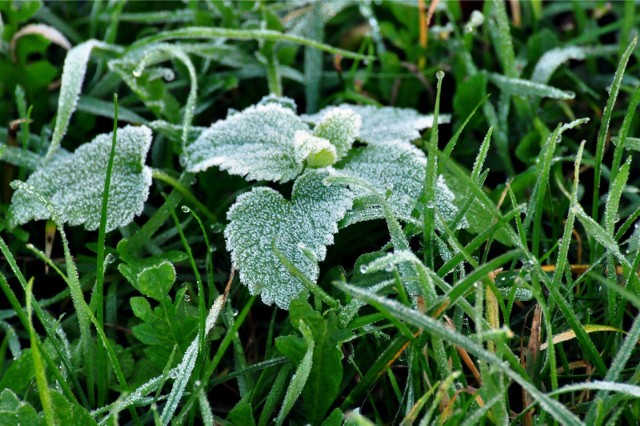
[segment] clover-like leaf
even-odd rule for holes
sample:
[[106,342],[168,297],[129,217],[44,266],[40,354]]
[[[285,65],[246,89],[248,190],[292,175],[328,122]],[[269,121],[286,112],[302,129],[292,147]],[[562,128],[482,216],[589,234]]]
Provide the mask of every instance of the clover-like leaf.
[[[412,221],[412,213],[423,190],[425,178],[426,159],[425,154],[414,146],[396,140],[355,149],[343,162],[335,166],[340,172],[360,179],[383,192],[388,192],[388,204],[397,218],[406,222]],[[361,188],[353,188],[357,195],[353,210],[348,212],[341,225],[345,227],[361,221],[384,218],[383,212],[376,199]],[[441,217],[448,222],[455,218],[458,210],[454,203],[455,197],[441,176],[437,181],[436,206]],[[438,219],[437,223],[442,225]]]
[[[348,109],[358,114],[361,118],[361,129],[358,139],[369,144],[377,144],[394,140],[399,140],[403,142],[409,142],[420,137],[420,131],[433,126],[434,115],[422,115],[412,109],[389,107],[378,107],[370,105],[343,105],[328,107],[316,114],[303,116],[306,121],[319,125],[323,116],[337,109]],[[439,117],[439,124],[448,123],[451,116],[442,113]]]
[[323,180],[331,174],[331,169],[310,170],[297,179],[293,187],[291,201],[286,200],[281,194],[271,188],[260,187],[240,196],[228,212],[230,222],[225,231],[226,242],[233,262],[239,270],[241,282],[248,287],[252,294],[260,293],[264,303],[269,304],[275,302],[280,308],[287,309],[291,301],[303,291],[304,286],[282,263],[275,252],[274,247],[311,281],[316,282],[319,272],[318,262],[326,257],[326,246],[333,243],[333,234],[338,231],[338,224],[352,204],[353,192],[340,185],[327,186]]
[[275,101],[249,107],[241,112],[231,115],[224,120],[218,121],[200,135],[196,141],[185,148],[183,160],[189,172],[200,172],[217,165],[231,174],[242,176],[249,180],[260,180],[286,182],[295,179],[303,170],[303,161],[296,154],[294,139],[296,132],[308,130],[308,126],[289,108],[283,106]]
[[[95,230],[99,227],[106,174],[112,143],[112,133],[97,136],[94,140],[78,148],[73,154],[65,156],[58,160],[54,158],[29,176],[27,183],[49,200],[60,216],[61,221],[74,225],[84,224],[86,229]],[[117,141],[112,173],[107,215],[106,231],[110,231],[118,227],[128,225],[135,216],[142,213],[144,203],[148,197],[152,179],[151,169],[143,164],[153,138],[150,129],[143,126],[139,127],[127,126],[117,131]],[[42,203],[22,189],[17,189],[13,196],[10,210],[12,225],[23,224],[31,220],[50,219],[50,212]]]

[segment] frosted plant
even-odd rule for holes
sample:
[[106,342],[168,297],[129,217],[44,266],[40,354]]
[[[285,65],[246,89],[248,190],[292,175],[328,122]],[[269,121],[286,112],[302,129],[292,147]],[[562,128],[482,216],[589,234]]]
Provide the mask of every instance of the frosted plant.
[[[48,162],[29,176],[27,183],[34,188],[51,203],[60,216],[61,221],[73,225],[84,225],[87,230],[95,230],[99,227],[106,171],[112,144],[112,133],[97,136],[94,140],[78,148],[73,154],[69,154]],[[151,169],[144,164],[152,139],[151,131],[146,127],[127,126],[117,131],[117,142],[112,174],[106,226],[107,231],[129,224],[135,216],[141,214],[145,202],[148,197],[151,180]],[[12,225],[23,224],[31,220],[50,219],[50,211],[39,201],[21,189],[17,189],[13,196],[10,211]]]
[[228,212],[230,222],[225,231],[225,236],[232,260],[240,272],[240,279],[249,289],[252,294],[260,293],[264,303],[269,304],[275,302],[279,307],[287,309],[290,302],[305,289],[301,281],[291,273],[279,259],[274,247],[313,283],[317,280],[319,273],[318,263],[326,257],[326,246],[333,243],[333,236],[338,230],[338,224],[352,204],[353,193],[344,187],[324,185],[324,179],[331,174],[330,169],[320,170],[310,170],[297,179],[293,187],[291,201],[286,200],[281,194],[271,188],[260,187],[240,196]]
[[296,132],[308,130],[308,126],[290,109],[274,102],[250,107],[239,113],[235,113],[226,119],[215,123],[198,137],[194,143],[186,146],[183,159],[186,169],[190,172],[200,172],[216,165],[232,174],[242,176],[249,180],[260,180],[286,182],[292,180],[302,172],[303,164],[296,152],[294,141]]
[[[319,274],[318,263],[326,257],[326,246],[332,244],[339,222],[342,227],[365,220],[384,218],[379,196],[353,184],[351,189],[342,184],[328,185],[325,179],[331,176],[345,175],[362,181],[386,196],[393,215],[403,221],[421,227],[419,200],[424,187],[426,162],[425,154],[409,142],[420,136],[419,130],[432,125],[433,119],[411,110],[352,106],[333,107],[305,119],[313,124],[313,129],[295,114],[295,103],[289,99],[268,96],[259,103],[240,112],[231,111],[226,119],[216,122],[185,149],[182,159],[189,172],[199,172],[215,166],[246,179],[285,182],[295,180],[290,202],[273,188],[259,187],[239,197],[228,213],[229,224],[225,232],[227,247],[240,274],[240,280],[254,294],[261,294],[263,302],[287,309],[291,300],[301,294],[309,283],[315,283]],[[437,224],[442,231],[442,220],[451,221],[457,213],[453,195],[441,177],[437,183]],[[371,143],[366,147],[351,148],[357,138]],[[467,225],[464,219],[458,227]]]
[[[433,115],[422,115],[412,109],[388,107],[379,107],[368,105],[363,106],[351,105],[343,105],[325,108],[317,114],[302,116],[305,120],[311,123],[320,124],[321,119],[334,110],[346,109],[356,113],[362,118],[360,134],[358,139],[369,144],[377,144],[394,140],[399,140],[403,142],[409,142],[420,137],[420,131],[433,126]],[[443,114],[439,116],[439,124],[447,123],[451,120],[449,115]]]

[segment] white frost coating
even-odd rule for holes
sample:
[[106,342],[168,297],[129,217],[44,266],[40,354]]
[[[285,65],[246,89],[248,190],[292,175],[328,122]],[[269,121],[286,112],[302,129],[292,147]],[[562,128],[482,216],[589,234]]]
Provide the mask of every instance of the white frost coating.
[[420,265],[421,261],[410,251],[406,250],[402,250],[396,252],[390,253],[375,260],[361,267],[361,273],[366,274],[383,271],[390,272],[396,266],[403,263],[411,263]]
[[201,134],[195,142],[186,146],[183,156],[184,163],[188,172],[200,172],[216,165],[232,174],[242,176],[249,180],[260,180],[286,182],[292,180],[302,171],[303,165],[295,156],[294,138],[296,131],[308,130],[308,126],[290,109],[274,103],[252,106],[223,120],[217,122]]
[[531,80],[539,83],[546,84],[549,80],[552,74],[564,63],[569,60],[583,60],[589,56],[603,55],[617,52],[618,46],[614,46],[583,47],[573,46],[552,49],[544,53],[537,63],[532,73]]
[[[361,106],[357,105],[342,105],[325,108],[317,114],[302,116],[307,121],[313,123],[320,123],[321,118],[330,111],[338,109],[353,111],[361,117],[361,129],[358,139],[369,144],[377,144],[394,140],[399,140],[403,142],[409,142],[420,137],[420,131],[433,126],[434,115],[422,115],[413,109],[386,107],[381,108],[370,105]],[[443,114],[439,116],[439,124],[449,123],[451,115]]]
[[[84,225],[87,230],[94,230],[99,227],[104,186],[112,142],[112,133],[97,136],[92,142],[82,145],[72,154],[48,162],[29,177],[26,183],[32,186],[49,201],[60,216],[60,220],[71,225]],[[109,197],[106,228],[107,232],[130,223],[134,217],[141,214],[152,182],[151,169],[144,164],[152,139],[151,130],[146,127],[127,126],[118,130]],[[41,202],[19,188],[13,195],[10,209],[12,225],[23,224],[31,220],[50,219],[50,212]]]
[[511,78],[500,74],[490,73],[489,77],[503,92],[518,96],[525,96],[541,97],[564,100],[572,99],[575,97],[575,93],[568,91],[564,91],[548,85],[532,81],[516,78]]
[[336,148],[338,159],[345,157],[351,148],[355,139],[359,136],[362,123],[360,115],[351,109],[347,108],[337,108],[328,110],[316,124],[313,133],[316,136],[329,140]]
[[296,161],[301,162],[307,160],[309,165],[313,167],[322,167],[331,165],[335,163],[337,159],[336,147],[330,143],[327,139],[315,136],[305,131],[296,131],[294,138],[295,157]]
[[578,60],[583,60],[585,56],[584,48],[573,46],[552,49],[544,53],[537,63],[532,73],[531,80],[539,83],[546,84],[555,70],[565,62],[571,59]]
[[[187,349],[180,364],[176,368],[177,376],[169,395],[167,399],[167,403],[161,415],[161,420],[163,425],[167,425],[172,418],[193,372],[199,351],[200,333],[198,333]],[[205,335],[209,334],[216,322],[225,301],[224,295],[220,295],[213,304],[206,319],[205,326]]]
[[[411,145],[397,140],[356,149],[338,168],[340,172],[366,181],[381,192],[389,191],[388,204],[397,218],[406,222],[411,221],[412,213],[423,190],[425,179],[426,157],[422,151]],[[382,209],[373,198],[369,197],[366,191],[361,188],[353,188],[360,203],[356,203],[356,207],[348,213],[342,226],[346,226],[362,221],[384,218]],[[455,196],[441,176],[437,182],[437,188],[435,205],[440,215],[448,222],[454,219],[458,211],[454,203]],[[437,218],[436,222],[440,230],[443,230],[441,221]],[[458,227],[466,226],[465,220]]]
[[[228,212],[230,222],[225,231],[226,242],[233,262],[239,270],[241,282],[249,288],[252,295],[260,293],[264,304],[276,303],[279,308],[288,309],[290,302],[304,290],[304,286],[281,262],[273,249],[274,243],[280,253],[310,280],[315,282],[319,274],[318,262],[325,259],[327,245],[333,244],[333,236],[338,230],[337,223],[351,207],[353,195],[351,191],[340,185],[326,186],[322,181],[332,173],[330,169],[312,170],[297,179],[293,187],[292,198],[289,202],[273,189],[265,187],[254,188],[251,192],[242,194]],[[304,245],[305,251],[300,249],[299,242]],[[310,258],[311,252],[316,258]]]
[[92,39],[78,45],[69,51],[66,56],[63,68],[56,121],[51,143],[48,150],[46,158],[49,160],[53,154],[59,147],[63,137],[66,132],[71,116],[75,110],[84,79],[90,54],[93,48],[105,46],[105,44],[97,40]]

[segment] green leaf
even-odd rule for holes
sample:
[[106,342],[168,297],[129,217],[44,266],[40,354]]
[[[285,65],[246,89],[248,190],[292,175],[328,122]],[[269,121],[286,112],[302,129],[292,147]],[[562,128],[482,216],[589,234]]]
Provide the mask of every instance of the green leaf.
[[21,424],[28,425],[37,425],[44,424],[43,419],[38,417],[38,415],[34,408],[28,403],[20,400],[12,390],[8,388],[3,388],[2,392],[0,392],[0,424],[7,425],[17,425]]
[[341,343],[351,338],[351,331],[338,328],[338,321],[334,312],[328,312],[324,317],[319,313],[313,310],[307,302],[297,299],[291,303],[289,312],[292,324],[298,328],[303,322],[310,328],[315,345],[313,356],[313,365],[302,394],[304,402],[306,418],[315,424],[320,422],[339,394],[343,373]]
[[[111,133],[97,136],[92,142],[82,145],[73,154],[48,162],[29,177],[26,183],[33,187],[50,202],[59,215],[61,221],[74,225],[84,225],[87,230],[94,230],[98,228],[100,221],[102,197],[107,165],[111,149],[112,137]],[[126,126],[117,132],[117,150],[114,159],[106,227],[107,231],[129,224],[136,215],[140,215],[148,196],[151,183],[151,169],[143,164],[152,140],[151,131],[145,126],[138,127]],[[52,218],[50,212],[45,205],[22,189],[17,189],[13,196],[10,211],[12,215],[11,222],[13,226],[33,220],[40,220]]]
[[158,301],[162,301],[168,294],[176,278],[176,272],[174,266],[169,261],[162,261],[154,265],[145,265],[141,263],[130,265],[120,264],[118,268],[128,281],[141,293]]
[[199,136],[195,142],[186,146],[183,156],[183,161],[188,172],[200,172],[216,165],[232,174],[242,176],[249,180],[261,180],[285,182],[292,180],[301,173],[305,157],[298,154],[294,142],[296,132],[309,129],[292,110],[275,103],[253,105],[239,113],[232,114],[224,120],[217,122]]
[[253,416],[251,404],[245,401],[239,401],[235,406],[229,413],[226,419],[236,425],[249,426],[255,426],[255,421]]
[[13,360],[3,372],[2,377],[0,380],[0,389],[9,389],[17,393],[23,393],[30,384],[31,380],[35,377],[34,366],[32,358],[31,349],[25,349],[19,358]]
[[66,399],[63,395],[56,391],[52,391],[51,396],[57,424],[73,426],[95,425],[96,421],[92,417],[86,409],[79,405]]
[[[358,114],[361,118],[361,127],[358,139],[369,144],[376,144],[398,140],[402,142],[410,142],[420,137],[420,131],[433,126],[433,115],[422,115],[413,109],[388,107],[379,108],[371,105],[342,105],[337,107],[333,106],[324,109],[317,114],[303,116],[304,120],[321,125],[321,119],[328,114],[335,114],[334,110],[349,110]],[[438,124],[449,123],[450,115],[440,115]]]
[[227,213],[230,222],[225,231],[225,237],[233,262],[239,270],[241,282],[249,288],[252,295],[260,293],[264,303],[269,304],[275,302],[280,308],[287,309],[291,300],[298,296],[305,287],[279,260],[273,246],[311,281],[316,283],[319,273],[318,262],[325,258],[327,245],[333,244],[333,234],[338,231],[337,223],[351,206],[353,194],[343,186],[328,186],[322,181],[333,172],[329,169],[310,170],[297,179],[293,187],[291,202],[286,200],[281,194],[270,188],[260,187],[241,195]]
[[282,425],[286,417],[297,400],[304,388],[312,368],[313,362],[313,357],[315,344],[311,332],[306,324],[303,321],[299,326],[307,346],[307,350],[304,356],[291,380],[283,401],[280,411],[275,421],[278,426]]

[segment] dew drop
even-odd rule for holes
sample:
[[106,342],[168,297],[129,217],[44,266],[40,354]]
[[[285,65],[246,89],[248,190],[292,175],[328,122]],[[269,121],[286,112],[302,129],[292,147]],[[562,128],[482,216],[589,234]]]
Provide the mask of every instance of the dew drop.
[[115,256],[113,254],[109,253],[105,256],[105,258],[104,262],[107,264],[111,264],[111,263],[115,262]]
[[132,74],[133,74],[133,76],[137,78],[141,77],[142,73],[142,70],[137,69],[135,70],[134,70]]
[[366,274],[367,273],[369,268],[367,266],[363,265],[360,266],[360,271],[362,274]]
[[530,260],[528,260],[522,263],[522,269],[526,271],[530,271],[532,270],[534,266],[534,262]]
[[182,205],[181,208],[184,213],[189,213],[191,211],[189,207],[185,205]]
[[385,269],[385,271],[389,272],[393,272],[394,268],[394,265],[393,264],[390,264],[386,265],[384,269]]
[[189,294],[185,294],[184,297],[184,301],[186,302],[190,302],[191,300],[191,296]]
[[232,310],[232,314],[235,318],[239,313],[238,309],[234,308]]

